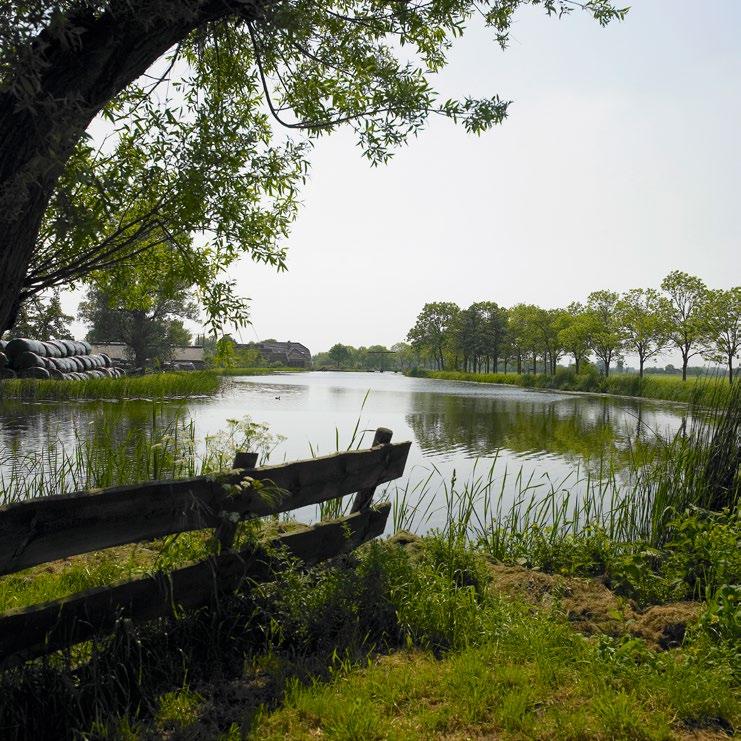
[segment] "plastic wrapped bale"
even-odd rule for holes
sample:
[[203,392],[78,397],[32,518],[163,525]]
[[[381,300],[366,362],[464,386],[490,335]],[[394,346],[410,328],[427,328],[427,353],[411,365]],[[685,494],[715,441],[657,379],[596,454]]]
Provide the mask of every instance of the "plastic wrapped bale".
[[61,357],[61,352],[55,343],[49,342],[41,342],[45,349],[46,357],[53,358]]
[[104,353],[101,353],[100,356],[103,360],[104,364],[104,367],[109,368],[112,366],[112,362],[111,357]]
[[36,353],[31,351],[25,351],[14,358],[13,365],[17,371],[24,371],[34,367],[44,367],[44,358]]
[[50,378],[54,380],[64,380],[64,375],[61,371],[56,368],[52,368],[48,370]]
[[0,379],[12,379],[17,377],[16,372],[10,368],[6,367],[4,368],[0,368]]
[[5,351],[11,362],[11,366],[15,366],[15,359],[26,352],[32,352],[39,356],[46,356],[46,350],[43,344],[38,341],[26,338],[14,338],[8,342]]
[[66,352],[64,356],[69,357],[75,356],[76,352],[75,342],[71,340],[59,340],[64,345]]
[[86,356],[90,353],[88,349],[90,346],[80,341],[76,341],[74,342],[76,349],[76,355],[81,356]]
[[8,357],[5,353],[4,351],[0,350],[0,369],[5,368],[9,366],[9,361]]
[[84,354],[89,355],[92,353],[92,345],[88,342],[86,340],[82,340],[80,344],[82,344],[84,348]]
[[22,378],[28,378],[42,380],[48,380],[50,377],[49,371],[45,368],[33,366],[28,368],[22,372]]
[[56,347],[59,354],[53,357],[66,357],[68,353],[67,347],[62,340],[50,340],[48,344],[50,344]]

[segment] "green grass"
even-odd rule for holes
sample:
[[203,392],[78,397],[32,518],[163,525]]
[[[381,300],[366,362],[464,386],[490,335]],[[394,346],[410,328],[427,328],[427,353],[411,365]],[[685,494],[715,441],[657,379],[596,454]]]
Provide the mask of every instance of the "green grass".
[[555,376],[540,374],[494,373],[473,373],[458,371],[438,371],[418,370],[410,371],[407,375],[434,379],[520,386],[527,388],[554,389],[592,393],[600,393],[708,405],[729,398],[731,386],[726,380],[713,377],[689,379],[684,381],[674,376],[647,375],[642,379],[634,374],[614,374],[606,378],[593,373],[580,375],[559,368]]
[[84,399],[155,399],[180,398],[212,394],[219,390],[220,382],[219,377],[213,371],[194,371],[192,372],[173,372],[116,378],[97,378],[67,381],[24,379],[8,379],[0,380],[0,399],[18,399],[26,401]]
[[[310,739],[322,736],[347,739],[500,738],[669,739],[684,726],[706,725],[711,718],[729,722],[739,711],[725,668],[708,666],[697,653],[683,652],[681,656],[652,656],[635,646],[587,641],[562,622],[513,606],[492,608],[492,612],[508,624],[495,639],[441,657],[422,651],[404,651],[377,659],[367,667],[337,672],[329,682],[290,683],[283,706],[273,712],[265,712],[251,730],[250,739]],[[606,656],[610,649],[617,651],[617,658]]]
[[[114,637],[0,675],[0,725],[6,737],[151,738],[176,731],[178,738],[459,738],[489,736],[509,738],[667,738],[694,729],[731,732],[740,719],[735,643],[698,626],[690,631],[681,648],[659,653],[631,635],[584,636],[573,628],[557,602],[536,608],[500,591],[490,579],[485,555],[450,544],[440,535],[426,538],[411,549],[388,543],[372,544],[345,561],[306,573],[287,562],[270,584],[252,586],[237,596],[221,599],[218,610],[204,610],[142,626],[120,625]],[[39,698],[44,697],[44,713],[37,712]]]

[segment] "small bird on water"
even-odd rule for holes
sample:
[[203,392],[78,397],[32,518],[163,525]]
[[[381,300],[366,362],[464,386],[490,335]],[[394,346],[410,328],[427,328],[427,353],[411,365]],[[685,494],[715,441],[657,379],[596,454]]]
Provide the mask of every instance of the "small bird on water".
[[281,397],[279,396],[273,397],[277,400],[280,400]]

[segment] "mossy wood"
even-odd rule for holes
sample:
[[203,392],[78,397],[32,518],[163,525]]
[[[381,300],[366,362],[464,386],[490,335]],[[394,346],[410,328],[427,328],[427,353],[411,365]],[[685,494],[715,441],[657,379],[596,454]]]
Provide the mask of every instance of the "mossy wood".
[[319,524],[307,529],[284,535],[270,541],[272,547],[227,552],[164,574],[141,578],[113,586],[88,590],[68,598],[14,611],[0,616],[0,668],[8,668],[34,658],[88,639],[99,633],[112,630],[121,618],[139,622],[173,615],[181,608],[193,609],[214,604],[218,594],[236,590],[240,585],[269,580],[278,562],[275,549],[299,559],[304,565],[309,566],[344,553],[383,533],[390,509],[388,502],[331,522]]
[[[175,533],[207,528],[218,528],[217,535],[224,545],[230,545],[228,521],[253,518],[284,512],[357,492],[372,493],[376,486],[394,480],[403,474],[410,443],[380,444],[366,450],[350,451],[313,459],[274,466],[232,470],[218,475],[171,481],[160,481],[61,496],[45,497],[0,507],[0,575],[43,563],[119,545],[153,539]],[[370,505],[370,497],[363,496],[363,505]]]

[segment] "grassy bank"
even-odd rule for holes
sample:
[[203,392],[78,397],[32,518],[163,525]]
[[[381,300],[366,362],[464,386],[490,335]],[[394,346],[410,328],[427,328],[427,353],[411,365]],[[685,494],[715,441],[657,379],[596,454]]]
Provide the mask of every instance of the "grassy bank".
[[[596,489],[578,502],[556,487],[536,501],[526,480],[515,506],[506,510],[489,473],[470,482],[448,482],[443,492],[444,516],[439,530],[421,538],[401,532],[337,562],[308,571],[286,561],[269,584],[251,586],[208,609],[136,627],[122,620],[114,635],[0,675],[0,728],[3,738],[340,738],[666,738],[731,736],[741,720],[738,641],[741,565],[738,467],[741,394],[737,389],[717,412],[713,426],[700,422],[667,444],[650,466],[637,473],[632,490],[600,500]],[[0,578],[0,607],[20,606],[177,564],[206,554],[214,544],[205,532],[85,556]],[[395,528],[411,527],[426,511],[429,486],[417,492],[396,492]],[[169,432],[142,446],[141,461],[165,448],[162,466],[173,471],[194,455],[168,442]],[[242,434],[236,426],[213,444],[209,466],[221,467]],[[243,543],[282,526],[276,520],[242,531]]]
[[494,373],[472,373],[457,371],[431,371],[419,369],[407,372],[410,376],[455,381],[469,381],[481,383],[514,385],[529,388],[552,389],[596,393],[603,393],[708,405],[728,398],[731,386],[725,379],[707,378],[691,379],[685,382],[679,378],[671,376],[648,375],[641,379],[636,374],[617,374],[607,377],[594,374],[577,375],[573,372],[560,369],[555,376],[542,374]]
[[219,389],[219,377],[213,372],[207,371],[157,373],[141,376],[127,376],[119,378],[95,378],[82,380],[66,381],[26,379],[8,379],[0,380],[0,399],[15,399],[27,401],[87,399],[153,399],[176,398],[212,394]]
[[[306,573],[287,562],[273,582],[221,600],[218,608],[137,627],[122,623],[113,637],[43,661],[0,675],[0,727],[4,737],[175,738],[436,738],[492,736],[507,738],[669,738],[703,730],[716,738],[735,729],[740,719],[737,658],[726,610],[710,603],[690,612],[675,604],[655,609],[637,627],[637,615],[623,598],[615,595],[606,609],[598,599],[585,599],[575,611],[572,596],[583,580],[557,576],[548,587],[528,594],[533,572],[495,564],[482,552],[451,540],[444,533],[418,540],[407,537],[368,546],[348,560]],[[179,555],[193,554],[193,540]]]

